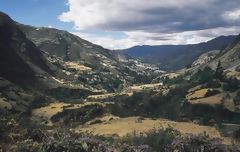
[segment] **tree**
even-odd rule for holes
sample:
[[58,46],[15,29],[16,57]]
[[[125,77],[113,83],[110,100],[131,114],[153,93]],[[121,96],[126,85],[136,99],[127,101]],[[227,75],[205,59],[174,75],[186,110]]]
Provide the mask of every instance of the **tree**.
[[221,61],[218,61],[218,63],[215,73],[215,78],[221,80],[223,80],[223,68],[221,64]]

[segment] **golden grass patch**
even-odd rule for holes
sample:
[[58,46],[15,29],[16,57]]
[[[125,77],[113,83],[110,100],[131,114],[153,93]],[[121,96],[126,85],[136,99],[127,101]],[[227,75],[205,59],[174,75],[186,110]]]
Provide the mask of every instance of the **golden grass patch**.
[[86,98],[88,99],[104,99],[112,97],[116,95],[117,94],[112,93],[108,93],[108,94],[94,95],[91,95]]
[[47,106],[35,109],[32,110],[32,114],[33,116],[42,117],[46,118],[48,121],[50,120],[52,116],[56,115],[56,114],[61,112],[65,109],[77,109],[85,106],[92,105],[96,105],[94,104],[100,105],[104,107],[108,104],[112,104],[111,103],[107,103],[106,101],[106,103],[94,102],[88,102],[77,104],[72,104],[61,102],[56,102],[52,103]]
[[218,130],[216,128],[208,126],[203,126],[199,125],[189,122],[177,122],[164,119],[157,119],[155,120],[147,118],[141,119],[143,118],[137,117],[129,117],[127,118],[120,118],[107,121],[100,123],[90,125],[87,123],[83,126],[78,127],[74,129],[77,132],[87,132],[96,135],[114,136],[115,135],[122,137],[128,134],[130,134],[134,132],[138,133],[142,132],[142,133],[150,131],[152,129],[157,128],[161,128],[159,127],[165,128],[170,126],[179,131],[183,134],[196,134],[205,133],[209,135],[210,137],[215,138],[219,138],[223,139],[225,143],[230,143],[231,140],[227,138],[223,138],[220,134]]
[[130,96],[134,93],[132,92],[139,92],[145,90],[153,90],[158,91],[162,89],[163,87],[163,83],[157,83],[155,84],[150,84],[138,85],[134,85],[127,88],[120,93],[121,95],[125,95],[123,94]]
[[64,84],[66,82],[62,79],[59,79],[55,77],[53,77],[51,78],[61,84]]
[[92,68],[85,66],[77,62],[65,62],[65,65],[69,68],[70,68],[82,71],[91,71],[92,69]]
[[231,70],[229,71],[227,71],[226,76],[228,78],[235,78],[239,80],[240,80],[240,72],[235,71]]
[[206,87],[205,89],[201,89],[193,92],[191,92],[185,97],[188,99],[202,98],[206,96],[205,95],[208,91],[208,90]]
[[222,94],[218,94],[210,97],[206,97],[198,99],[189,99],[188,102],[190,102],[192,104],[205,104],[214,105],[221,104],[222,102],[222,100],[225,95],[224,93],[220,93]]
[[12,105],[4,100],[6,99],[4,98],[0,98],[0,109],[8,109],[8,110],[12,109]]
[[201,89],[203,87],[200,85],[197,86],[192,88],[188,90],[188,93],[190,93]]

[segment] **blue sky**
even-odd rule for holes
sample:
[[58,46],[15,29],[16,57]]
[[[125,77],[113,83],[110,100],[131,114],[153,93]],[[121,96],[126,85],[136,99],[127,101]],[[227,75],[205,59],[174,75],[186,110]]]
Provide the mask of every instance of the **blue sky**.
[[240,33],[240,0],[167,0],[82,0],[0,0],[0,10],[6,13],[15,20],[21,23],[36,26],[42,26],[47,27],[51,26],[55,28],[66,30],[81,37],[82,38],[110,49],[121,49],[131,47],[137,45],[152,45],[175,44],[191,44],[206,41],[218,36],[225,35],[236,35]]
[[21,23],[36,26],[53,26],[57,28],[64,29],[69,31],[73,29],[73,24],[71,23],[67,23],[61,22],[58,18],[58,17],[63,11],[67,11],[68,10],[68,6],[66,5],[67,1],[65,0],[1,0],[0,5],[0,10],[6,13],[12,18],[17,21]]
[[68,0],[1,0],[0,5],[0,11],[1,11],[8,14],[11,18],[20,23],[40,27],[53,27],[59,29],[66,30],[73,33],[79,34],[79,32],[82,33],[78,36],[80,36],[91,41],[93,39],[97,39],[103,37],[111,37],[111,39],[120,39],[125,37],[124,33],[120,31],[109,31],[94,29],[80,30],[76,30],[74,27],[74,23],[67,22],[63,22],[58,19],[59,15],[69,10],[69,6],[67,4]]

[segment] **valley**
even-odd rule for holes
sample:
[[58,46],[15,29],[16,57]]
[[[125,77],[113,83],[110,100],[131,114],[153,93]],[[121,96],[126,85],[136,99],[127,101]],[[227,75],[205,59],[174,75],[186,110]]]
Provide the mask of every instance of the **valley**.
[[[196,151],[239,151],[240,147],[240,61],[240,36],[219,37],[208,42],[193,45],[159,46],[160,52],[152,54],[154,58],[144,58],[146,52],[152,52],[147,49],[142,50],[145,46],[132,48],[126,51],[130,54],[116,52],[91,43],[66,31],[44,27],[35,27],[14,22],[8,15],[0,12],[0,127],[0,151],[27,152],[62,152],[66,151],[75,152],[79,151],[88,152],[155,152],[164,150],[179,151],[178,145],[183,145],[191,149],[196,148]],[[178,49],[183,54],[174,60],[172,55]],[[142,52],[143,58],[136,58],[135,48]],[[169,54],[162,54],[162,49],[170,50]],[[163,60],[164,56],[168,56],[168,60]]]

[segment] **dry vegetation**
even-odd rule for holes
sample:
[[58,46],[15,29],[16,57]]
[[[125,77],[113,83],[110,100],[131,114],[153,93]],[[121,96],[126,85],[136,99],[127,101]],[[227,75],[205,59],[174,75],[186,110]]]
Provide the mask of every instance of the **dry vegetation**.
[[217,129],[213,127],[207,126],[203,126],[199,125],[189,122],[177,122],[164,119],[157,119],[155,120],[147,118],[136,117],[120,118],[112,116],[106,116],[98,119],[102,121],[100,123],[89,125],[92,123],[87,123],[83,126],[78,126],[80,127],[75,128],[75,131],[80,132],[87,132],[91,133],[95,135],[118,136],[122,137],[128,134],[130,134],[134,132],[139,133],[147,132],[154,128],[159,128],[161,127],[166,128],[170,126],[179,131],[183,134],[197,134],[204,133],[208,134],[211,138],[220,138],[224,140],[224,142],[230,144],[231,140],[228,138],[224,138],[222,137]]
[[107,103],[91,102],[87,102],[79,104],[72,104],[61,102],[56,102],[52,103],[47,106],[39,108],[33,110],[32,113],[33,116],[37,117],[46,118],[44,119],[48,120],[49,124],[52,124],[50,120],[52,117],[58,113],[63,112],[64,109],[77,109],[85,106],[92,105],[96,105],[94,104],[100,105],[104,107],[108,104],[112,104],[111,103]]
[[205,97],[205,93],[206,94],[208,90],[206,87],[205,89],[201,89],[193,92],[190,92],[187,96],[186,95],[187,99],[191,99],[189,100],[197,98],[201,98]]
[[95,95],[91,95],[86,98],[90,100],[93,99],[106,99],[114,96],[117,94],[111,93],[106,93],[108,94]]
[[77,62],[66,62],[65,65],[69,68],[76,69],[74,70],[81,71],[89,71],[93,70],[89,67],[83,65]]
[[234,70],[230,70],[226,72],[226,77],[229,78],[235,78],[239,80],[240,80],[240,72],[238,72]]
[[200,99],[196,99],[188,100],[190,103],[195,104],[203,104],[214,105],[221,104],[222,100],[225,95],[224,93],[220,93],[222,94],[218,94],[210,97],[205,97]]
[[5,101],[5,98],[0,98],[0,109],[12,109],[12,105],[8,102]]

